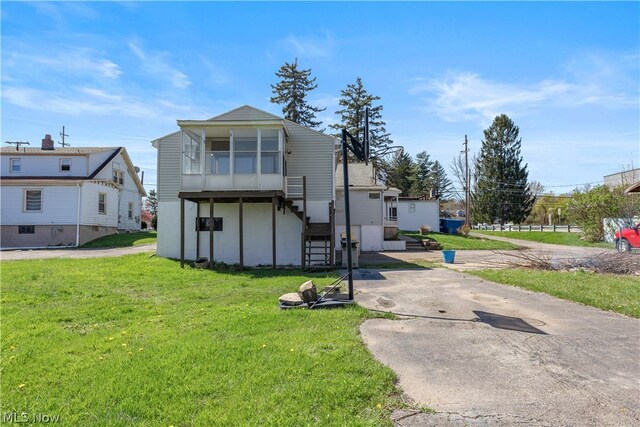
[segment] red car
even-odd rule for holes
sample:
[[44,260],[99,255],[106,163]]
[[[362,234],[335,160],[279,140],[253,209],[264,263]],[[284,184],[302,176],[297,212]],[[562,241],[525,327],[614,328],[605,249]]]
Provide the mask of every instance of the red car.
[[635,248],[640,249],[640,230],[639,232],[640,223],[638,223],[633,227],[621,229],[622,238],[620,238],[620,231],[616,232],[614,236],[614,241],[617,247],[620,252],[628,252]]

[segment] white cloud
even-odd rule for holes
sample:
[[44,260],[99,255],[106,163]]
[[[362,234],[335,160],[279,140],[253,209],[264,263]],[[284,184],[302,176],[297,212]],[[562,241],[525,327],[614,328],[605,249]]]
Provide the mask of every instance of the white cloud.
[[185,89],[190,86],[191,82],[186,74],[169,64],[168,59],[168,55],[166,52],[152,51],[145,52],[137,41],[131,41],[128,45],[132,52],[141,62],[142,69],[149,74],[168,79],[173,86],[179,89]]
[[525,114],[541,108],[558,107],[567,109],[590,105],[608,108],[617,108],[638,107],[638,83],[621,84],[629,74],[633,74],[633,66],[637,74],[637,64],[627,59],[617,62],[592,56],[586,60],[572,60],[566,68],[573,71],[563,79],[550,79],[529,83],[516,83],[492,81],[472,72],[451,72],[442,77],[433,79],[414,79],[410,81],[409,94],[423,97],[428,111],[435,113],[445,120],[451,122],[475,120],[485,124],[499,114]]
[[278,42],[279,46],[299,57],[324,58],[331,56],[335,44],[333,38],[329,32],[325,31],[322,36],[301,36],[293,34],[289,34]]
[[36,69],[42,72],[46,70],[60,72],[67,74],[80,75],[100,76],[109,79],[117,79],[123,73],[117,64],[106,58],[101,58],[99,54],[89,49],[70,47],[66,47],[64,51],[56,54],[26,53],[19,53],[15,52],[9,53],[6,59],[5,69],[28,70]]

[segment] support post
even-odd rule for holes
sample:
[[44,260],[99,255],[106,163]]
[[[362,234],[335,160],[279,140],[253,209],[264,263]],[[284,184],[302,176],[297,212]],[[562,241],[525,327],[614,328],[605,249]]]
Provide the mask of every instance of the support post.
[[239,199],[239,252],[240,268],[242,269],[244,267],[243,234],[243,199],[241,196]]
[[277,236],[276,229],[276,197],[273,197],[272,200],[272,268],[275,269],[276,267],[276,234]]
[[196,223],[195,227],[196,231],[196,259],[200,258],[200,223],[199,219],[200,205],[200,201],[196,201]]
[[350,209],[349,192],[348,169],[348,164],[347,141],[346,130],[343,129],[342,134],[342,160],[343,166],[344,188],[345,212],[346,238],[347,261],[348,275],[348,288],[349,300],[354,300],[353,279],[352,252],[351,247],[351,232]]
[[183,197],[180,200],[180,264],[181,268],[184,268],[185,246],[184,248],[185,243],[185,239],[184,235],[185,229],[185,201]]
[[210,226],[209,233],[209,268],[213,270],[214,260],[214,203],[213,198],[209,198],[209,222]]

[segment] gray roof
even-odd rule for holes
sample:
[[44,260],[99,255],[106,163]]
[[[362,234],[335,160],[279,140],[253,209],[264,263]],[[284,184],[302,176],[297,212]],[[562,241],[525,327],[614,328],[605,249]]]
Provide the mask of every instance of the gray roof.
[[[365,163],[348,163],[349,183],[349,187],[379,187],[382,189],[387,188],[383,185],[378,184],[375,178],[373,165],[370,163],[366,166]],[[343,168],[342,163],[338,163],[335,176],[337,187],[343,187]]]
[[121,147],[62,147],[51,150],[43,150],[39,147],[22,147],[18,150],[11,146],[2,146],[0,149],[0,154],[12,154],[17,153],[35,155],[58,155],[62,154],[67,155],[83,155],[118,150]]

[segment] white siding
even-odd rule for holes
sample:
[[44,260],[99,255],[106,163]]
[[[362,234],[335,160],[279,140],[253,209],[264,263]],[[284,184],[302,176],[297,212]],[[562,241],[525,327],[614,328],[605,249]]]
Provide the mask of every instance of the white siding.
[[[118,228],[128,230],[140,230],[141,196],[138,188],[129,170],[126,162],[122,154],[118,154],[100,173],[96,175],[95,179],[99,179],[112,180],[114,168],[123,171],[125,174],[123,187],[119,192],[118,197],[118,208],[117,213],[119,220]],[[133,219],[128,219],[128,212],[129,202],[133,203]]]
[[[382,199],[373,199],[369,199],[369,193],[377,193],[382,198],[381,191],[375,191],[355,190],[351,189],[349,193],[350,201],[351,225],[374,225],[383,226],[383,203]],[[338,191],[336,201],[336,225],[345,225],[344,196],[344,191]]]
[[287,176],[307,176],[307,200],[333,200],[334,194],[334,138],[319,133],[289,121],[285,121],[289,132],[288,140],[285,146],[286,151],[292,151],[287,156]]
[[246,105],[230,111],[219,116],[209,119],[212,121],[249,121],[272,120],[277,120],[282,118],[272,114],[262,111],[256,109],[250,106]]
[[[3,185],[0,192],[1,214],[1,221],[2,225],[40,225],[55,224],[59,225],[72,224],[77,224],[77,199],[78,189],[76,185],[62,186],[13,186]],[[42,190],[42,212],[24,212],[24,190],[26,189]]]
[[92,153],[89,159],[89,174],[92,173],[110,157],[118,148],[114,148],[114,149],[102,152]]
[[[427,225],[433,231],[439,231],[439,202],[436,200],[400,200],[397,207],[398,221],[398,228],[401,230],[418,231],[421,225]],[[414,213],[410,211],[411,204],[415,205]]]
[[[81,225],[99,225],[117,227],[118,221],[118,197],[119,193],[118,189],[112,187],[104,184],[88,182],[85,182],[82,187],[81,204],[82,202]],[[99,193],[106,193],[106,214],[100,214],[98,210]]]
[[[248,203],[243,205],[244,245],[244,264],[248,266],[271,265],[272,261],[271,220],[271,203],[260,204]],[[214,204],[214,217],[223,217],[223,231],[214,232],[214,257],[216,261],[232,264],[239,263],[239,205],[231,203]],[[276,214],[276,226],[277,234],[276,247],[277,265],[300,265],[302,221],[288,211],[285,215],[279,210]],[[179,202],[164,202],[159,202],[158,233],[158,241],[157,252],[160,257],[180,258],[180,206]],[[196,234],[195,227],[196,207],[195,203],[185,202],[185,258],[192,260],[196,258]],[[209,232],[200,232],[200,256],[209,257]],[[200,208],[200,216],[209,217],[209,205],[203,203]]]
[[[87,176],[87,156],[70,155],[61,153],[59,156],[53,155],[20,155],[17,151],[15,156],[3,153],[0,157],[1,170],[2,176],[16,177],[23,176],[58,176],[62,177],[67,176]],[[9,164],[12,158],[21,158],[21,171],[18,173],[10,172]],[[60,172],[60,158],[66,158],[71,159],[71,170],[67,172]]]
[[181,136],[180,132],[176,132],[158,140],[157,177],[157,192],[158,201],[176,201],[178,193],[180,189],[181,177]]

